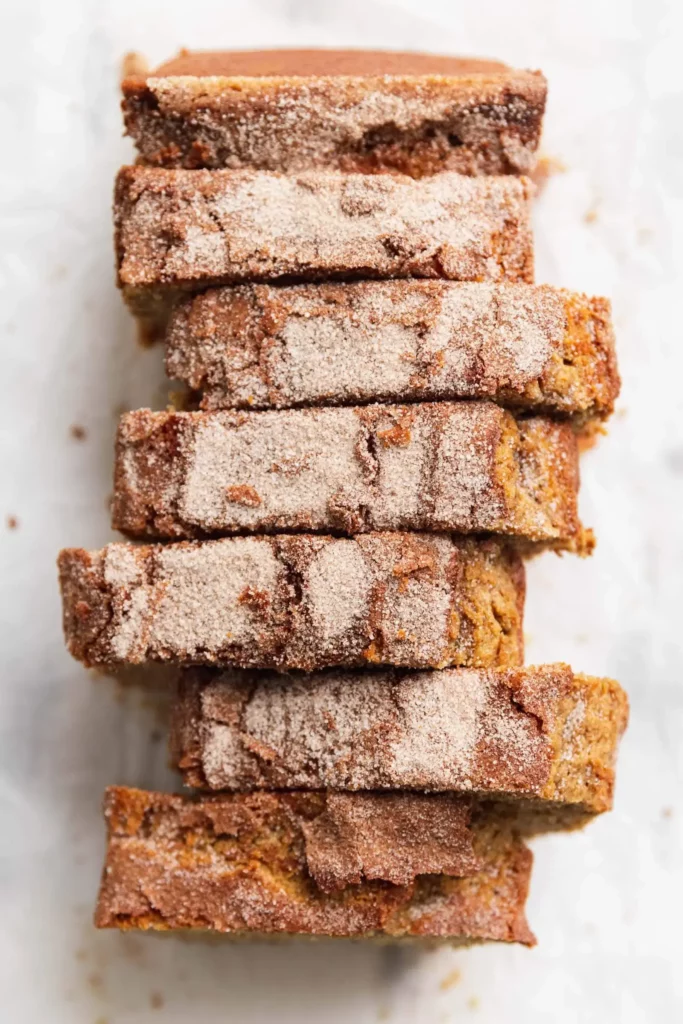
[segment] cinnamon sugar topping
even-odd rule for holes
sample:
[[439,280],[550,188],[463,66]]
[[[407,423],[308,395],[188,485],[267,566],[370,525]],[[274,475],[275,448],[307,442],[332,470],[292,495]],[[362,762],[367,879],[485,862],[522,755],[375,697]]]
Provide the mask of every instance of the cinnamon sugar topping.
[[563,548],[574,548],[580,530],[575,503],[578,484],[576,438],[570,426],[542,419],[516,421],[511,414],[490,403],[443,403],[353,408],[302,409],[252,413],[152,413],[144,409],[122,416],[118,438],[113,519],[116,527],[133,536],[180,538],[259,530],[334,530],[355,535],[370,530],[427,530],[478,533],[494,532]]
[[520,559],[498,544],[475,544],[444,537],[396,534],[370,534],[350,540],[323,537],[264,537],[159,546],[112,545],[91,554],[77,549],[64,551],[60,557],[65,633],[72,653],[87,664],[166,662],[309,669],[336,664],[364,664],[372,652],[372,660],[418,666],[446,664],[518,664],[521,657],[521,620],[524,586]]
[[334,172],[306,172],[293,176],[251,171],[171,171],[129,166],[118,173],[115,202],[119,280],[131,302],[155,301],[155,290],[274,279],[288,275],[311,280],[338,277],[426,277],[459,280],[532,280],[533,268],[528,202],[533,188],[528,180],[508,177],[470,178],[447,172],[419,182],[400,176],[347,175]]
[[181,302],[172,314],[167,335],[167,372],[201,394],[202,409],[282,407],[309,405],[463,398],[490,398],[510,407],[546,411],[578,418],[607,417],[619,390],[609,303],[546,286],[444,282],[411,280],[407,281],[374,281],[282,287],[252,285],[212,290]]

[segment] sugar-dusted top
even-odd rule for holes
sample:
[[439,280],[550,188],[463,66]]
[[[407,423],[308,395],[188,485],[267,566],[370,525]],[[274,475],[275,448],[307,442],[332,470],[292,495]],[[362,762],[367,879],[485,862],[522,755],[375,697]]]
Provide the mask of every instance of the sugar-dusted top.
[[532,280],[533,254],[528,203],[533,189],[528,179],[505,176],[473,178],[447,171],[418,182],[406,176],[350,174],[333,171],[307,171],[294,175],[248,170],[188,171],[126,166],[118,174],[115,199],[119,280],[123,287],[205,284],[293,277],[316,279],[345,276],[388,277],[439,277],[458,280]]

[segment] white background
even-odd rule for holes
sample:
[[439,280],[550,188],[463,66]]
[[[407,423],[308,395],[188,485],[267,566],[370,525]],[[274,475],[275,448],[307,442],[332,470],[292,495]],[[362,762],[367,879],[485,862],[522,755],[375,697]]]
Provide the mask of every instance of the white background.
[[[683,742],[683,513],[683,316],[683,133],[681,71],[683,35],[676,19],[677,0],[396,0],[213,0],[2,0],[0,7],[0,272],[3,375],[0,494],[2,669],[0,705],[0,1020],[6,1024],[138,1024],[142,1022],[410,1022],[664,1024],[683,1019]],[[212,946],[93,931],[90,921],[104,847],[99,797],[108,782],[166,786],[164,729],[154,704],[88,675],[63,651],[54,560],[60,545],[97,546],[107,540],[113,430],[120,408],[164,404],[160,351],[141,351],[113,283],[110,200],[114,171],[133,151],[121,135],[117,88],[120,58],[132,48],[159,62],[182,45],[205,48],[310,45],[410,48],[498,57],[522,67],[542,67],[551,82],[544,150],[563,164],[537,204],[538,279],[612,297],[625,387],[608,435],[583,461],[582,515],[597,531],[600,546],[591,561],[545,556],[529,568],[528,660],[570,660],[577,669],[617,676],[630,692],[633,719],[622,749],[616,810],[581,834],[539,840],[528,913],[540,943],[535,950],[495,947],[424,954],[343,944]],[[85,427],[85,439],[72,437],[72,424]]]

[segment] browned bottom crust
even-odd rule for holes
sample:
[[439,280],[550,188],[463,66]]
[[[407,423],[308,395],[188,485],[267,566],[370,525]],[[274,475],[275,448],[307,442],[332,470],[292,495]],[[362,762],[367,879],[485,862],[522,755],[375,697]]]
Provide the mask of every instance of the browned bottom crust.
[[117,441],[113,525],[133,537],[190,538],[248,532],[299,531],[336,531],[352,535],[379,530],[419,530],[466,534],[498,534],[526,542],[570,551],[582,548],[584,532],[576,513],[579,477],[577,439],[570,425],[539,417],[522,421],[493,403],[462,402],[385,406],[285,410],[258,412],[130,412],[121,418]]
[[308,78],[332,77],[438,76],[464,77],[475,74],[504,74],[513,70],[502,62],[486,59],[427,53],[355,49],[340,50],[327,48],[303,49],[280,49],[221,51],[192,51],[185,49],[149,72],[150,77],[205,77]]
[[287,408],[310,405],[349,405],[369,403],[489,398],[511,408],[571,417],[579,427],[594,418],[604,419],[611,413],[619,388],[609,301],[547,286],[502,285],[406,280],[289,286],[250,285],[210,290],[181,302],[172,314],[167,333],[166,372],[200,396],[203,410]]
[[451,791],[530,804],[540,824],[544,809],[553,828],[611,808],[617,746],[626,724],[628,708],[625,692],[612,680],[575,675],[567,665],[551,665],[506,671],[459,669],[414,673],[389,670],[370,672],[332,672],[306,676],[279,676],[229,672],[219,675],[195,669],[184,673],[174,713],[171,740],[173,758],[189,785],[210,790],[294,789]]
[[524,914],[532,856],[508,824],[498,824],[493,814],[477,808],[469,825],[469,808],[455,798],[438,796],[300,793],[235,795],[195,800],[114,787],[106,792],[105,811],[109,832],[108,849],[95,919],[96,926],[146,930],[188,929],[233,934],[287,934],[514,942],[534,944]]
[[95,553],[73,548],[62,552],[59,561],[66,641],[72,654],[89,666],[105,666],[157,662],[307,670],[338,664],[355,665],[371,663],[427,667],[447,664],[517,666],[523,659],[522,621],[524,597],[524,568],[517,554],[496,542],[478,542],[418,534],[369,534],[353,539],[305,536],[245,537],[209,542],[151,546],[112,544]]
[[118,277],[126,299],[137,314],[156,321],[165,318],[169,305],[182,291],[200,290],[212,285],[259,281],[411,277],[475,281],[533,281],[533,246],[529,216],[533,187],[528,179],[507,176],[472,178],[448,172],[417,182],[405,176],[350,174],[314,170],[292,176],[251,170],[178,171],[139,167],[122,167],[117,179],[114,207]]
[[316,167],[365,172],[396,171],[419,177],[448,169],[466,174],[525,174],[533,169],[546,99],[546,79],[538,72],[517,71],[497,62],[419,54],[364,51],[304,50],[277,50],[260,52],[184,53],[151,72],[131,76],[122,83],[125,127],[145,162],[170,167],[244,167],[293,172]]

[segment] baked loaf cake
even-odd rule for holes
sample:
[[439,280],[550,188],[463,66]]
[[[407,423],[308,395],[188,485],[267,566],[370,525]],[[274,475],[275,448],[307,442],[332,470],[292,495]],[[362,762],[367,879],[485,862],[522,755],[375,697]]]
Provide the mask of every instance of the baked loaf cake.
[[249,531],[337,531],[352,534],[375,530],[416,530],[505,535],[527,543],[581,551],[587,542],[576,511],[579,477],[577,440],[570,424],[543,418],[520,420],[493,403],[449,403],[284,410],[259,412],[130,412],[121,417],[117,441],[112,525],[132,537],[189,538]]
[[239,408],[280,408],[321,404],[344,405],[375,401],[400,402],[419,400],[490,399],[511,408],[571,417],[579,424],[611,414],[619,388],[609,301],[546,286],[401,280],[291,286],[252,285],[215,289],[181,301],[171,315],[167,333],[166,373],[201,394],[201,408],[208,410]]
[[133,311],[152,320],[166,317],[168,304],[183,290],[200,290],[211,285],[284,279],[314,280],[336,278],[442,278],[458,280],[533,281],[533,248],[529,217],[532,186],[528,178],[502,177],[469,178],[448,171],[418,182],[404,176],[349,174],[311,170],[294,176],[258,171],[178,171],[136,166],[122,168],[117,177],[114,211],[119,285]]
[[522,619],[524,596],[524,570],[520,557],[495,541],[477,543],[444,536],[372,533],[353,539],[310,536],[241,537],[219,541],[143,546],[115,543],[91,554],[81,549],[64,549],[59,558],[65,635],[70,652],[88,666],[156,662],[309,670],[335,665],[362,665],[370,662],[419,667],[448,665],[505,666],[520,665],[523,657]]
[[466,174],[528,173],[534,166],[546,98],[546,80],[539,72],[518,71],[496,62],[417,54],[358,51],[287,51],[184,53],[148,74],[127,78],[122,84],[125,127],[145,162],[171,167],[243,167],[290,172],[323,167],[362,172],[397,171],[418,177],[447,169]]
[[617,745],[627,720],[627,698],[615,681],[575,675],[567,665],[518,669],[453,669],[416,673],[387,670],[359,673],[337,671],[305,676],[283,676],[189,670],[183,674],[173,718],[171,745],[175,762],[189,785],[207,790],[298,789],[366,790],[411,790],[473,792],[479,797],[514,799],[546,813],[551,825],[566,825],[611,808]]
[[471,818],[469,804],[451,796],[402,794],[256,793],[196,799],[115,787],[106,792],[105,809],[109,838],[95,921],[99,928],[178,930],[224,933],[236,937],[279,934],[448,941],[465,944],[487,940],[535,944],[524,915],[532,855],[512,829],[483,809],[475,808]]

